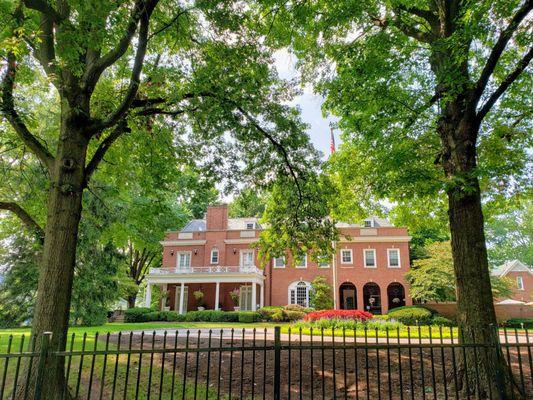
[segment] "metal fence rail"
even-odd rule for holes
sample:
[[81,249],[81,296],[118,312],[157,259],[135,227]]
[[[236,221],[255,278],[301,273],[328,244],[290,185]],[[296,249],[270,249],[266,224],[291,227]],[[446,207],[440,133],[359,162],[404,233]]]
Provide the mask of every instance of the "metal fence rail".
[[528,330],[499,330],[500,341],[494,344],[472,343],[464,344],[457,342],[456,331],[451,329],[418,327],[407,331],[407,337],[401,337],[400,330],[381,332],[366,329],[363,333],[344,330],[327,330],[253,329],[189,330],[118,333],[114,334],[70,336],[66,350],[60,352],[49,347],[50,337],[0,336],[0,399],[41,398],[43,382],[41,378],[47,357],[60,357],[65,363],[66,386],[63,398],[87,399],[341,399],[399,399],[403,400],[434,399],[480,399],[478,361],[489,352],[500,349],[511,368],[518,386],[523,393],[533,393],[533,369],[532,346]]

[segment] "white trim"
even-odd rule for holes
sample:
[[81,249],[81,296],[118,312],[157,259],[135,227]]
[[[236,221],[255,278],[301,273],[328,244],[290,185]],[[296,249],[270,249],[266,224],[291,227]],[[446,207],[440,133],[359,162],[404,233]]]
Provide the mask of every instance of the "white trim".
[[200,245],[204,245],[206,244],[206,240],[183,240],[179,241],[160,241],[161,246],[183,246]]
[[296,262],[299,261],[295,259],[295,268],[298,269],[306,269],[308,265],[307,261],[307,254],[308,253],[304,254],[304,258],[303,259],[304,263],[301,265],[297,265]]
[[[211,249],[210,260],[210,264],[218,264],[220,260],[219,255],[220,257],[220,253],[218,249],[219,248],[214,247]],[[213,261],[213,255],[216,251],[216,261]]]
[[[388,248],[387,251],[387,260],[388,268],[391,268],[396,269],[401,268],[401,262],[400,249],[396,248]],[[396,266],[391,266],[390,261],[390,252],[392,251],[396,251],[398,255],[398,265]]]
[[[177,253],[176,260],[176,268],[182,270],[186,270],[190,268],[191,268],[192,262],[192,251],[180,251]],[[188,254],[189,256],[189,265],[185,267],[181,267],[179,263],[180,261],[180,255],[182,255],[183,254]]]
[[147,275],[146,279],[149,284],[163,284],[165,283],[170,284],[183,282],[187,283],[215,283],[218,281],[221,283],[233,283],[256,282],[261,285],[265,280],[265,276],[253,273],[247,274],[239,273],[241,274],[232,274],[223,273],[219,274],[194,274],[188,275],[176,274],[160,275],[162,276],[152,275]]
[[[288,289],[288,299],[287,304],[298,304],[297,299],[297,287],[303,287],[303,285],[299,285],[302,283],[305,284],[306,290],[306,298],[304,307],[309,307],[311,285],[310,282],[309,282],[301,280],[299,281],[295,281],[289,284]],[[293,296],[294,298],[294,303],[292,300]]]
[[349,240],[344,237],[340,239],[340,242],[347,243],[351,243],[370,242],[374,243],[375,242],[407,242],[411,241],[412,237],[408,236],[364,236],[362,237],[352,236]]
[[[353,264],[353,250],[351,249],[341,249],[340,252],[341,264],[347,265],[345,264]],[[350,256],[350,260],[348,261],[344,261],[344,257],[343,252],[349,252]]]
[[[280,256],[282,257],[274,257],[273,260],[273,268],[278,269],[282,269],[286,267],[286,261],[285,256]],[[283,259],[283,265],[279,266],[276,266],[276,260],[281,259],[279,258]]]
[[224,243],[227,244],[248,244],[255,243],[257,240],[257,238],[244,238],[242,239],[228,239],[224,240]]
[[[377,264],[376,251],[375,249],[364,249],[363,252],[363,259],[364,267],[367,268],[377,268]],[[371,251],[373,252],[374,264],[373,266],[367,265],[366,253],[369,251]]]
[[[252,249],[241,249],[239,252],[239,266],[243,267],[244,266],[254,266],[255,264],[255,251]],[[252,264],[244,264],[243,261],[243,254],[245,253],[249,253],[251,252],[252,254]]]

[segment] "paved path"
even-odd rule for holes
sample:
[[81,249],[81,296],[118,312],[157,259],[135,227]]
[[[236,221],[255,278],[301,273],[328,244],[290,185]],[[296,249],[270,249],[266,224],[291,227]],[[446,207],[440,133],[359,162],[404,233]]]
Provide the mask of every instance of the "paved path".
[[[143,331],[145,335],[150,336],[154,334],[159,338],[164,336],[165,330],[167,333],[167,337],[174,337],[177,333],[179,337],[186,337],[188,331],[191,338],[196,338],[199,332],[201,338],[208,338],[211,330],[213,339],[219,339],[222,331],[222,338],[230,341],[232,333],[232,328],[215,328],[185,329],[181,328],[164,330],[160,329],[155,330],[141,330],[133,331],[133,333],[140,335]],[[410,343],[415,345],[419,343],[428,344],[432,342],[428,339],[420,339],[413,337],[410,341],[406,338],[400,338],[399,343],[404,344]],[[510,344],[517,343],[515,336],[508,333],[506,340],[503,334],[499,335],[502,343],[506,342]],[[233,337],[235,341],[241,340],[243,336],[242,328],[233,328]],[[265,330],[261,328],[256,330],[256,341],[259,343],[265,339]],[[270,341],[274,340],[274,328],[266,328],[266,340]],[[244,333],[244,339],[248,341],[253,340],[253,329],[246,329]],[[290,335],[291,343],[298,343],[300,339],[298,331],[296,331]],[[449,339],[439,339],[433,338],[433,344],[439,344],[441,343],[448,344],[453,342]],[[518,343],[527,343],[527,339],[525,335],[518,334]],[[311,336],[302,334],[301,342],[311,342]],[[314,343],[320,343],[322,339],[320,335],[315,334],[312,339]],[[281,333],[281,341],[288,342],[289,338],[289,334]],[[369,330],[368,343],[376,343],[376,338],[371,336],[371,332]],[[355,337],[356,343],[365,343],[365,337]],[[324,342],[332,342],[334,337],[324,335]],[[377,338],[377,343],[387,344],[387,338]],[[343,340],[342,336],[335,336],[334,341],[340,344]],[[354,337],[346,336],[346,343],[354,343]],[[393,344],[398,342],[398,339],[390,337],[389,342]],[[533,347],[533,338],[529,339]],[[453,340],[457,343],[457,339]]]

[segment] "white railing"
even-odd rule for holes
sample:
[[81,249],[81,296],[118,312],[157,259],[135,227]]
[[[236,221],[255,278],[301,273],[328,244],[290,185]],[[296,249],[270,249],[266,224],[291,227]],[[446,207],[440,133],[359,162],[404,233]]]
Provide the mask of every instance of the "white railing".
[[150,268],[150,275],[180,274],[202,274],[225,273],[253,273],[262,275],[262,270],[261,270],[255,266],[199,266],[201,267],[178,268]]

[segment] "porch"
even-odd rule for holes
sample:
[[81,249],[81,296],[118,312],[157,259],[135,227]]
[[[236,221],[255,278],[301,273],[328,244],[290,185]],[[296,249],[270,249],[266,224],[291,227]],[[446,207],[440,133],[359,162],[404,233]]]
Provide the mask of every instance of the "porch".
[[204,295],[202,305],[205,309],[233,311],[235,306],[231,298],[230,293],[235,290],[239,290],[239,306],[240,310],[254,311],[264,306],[264,278],[263,271],[254,266],[209,266],[205,267],[174,268],[176,269],[162,268],[151,269],[147,279],[145,298],[146,306],[150,307],[152,295],[152,286],[157,285],[166,294],[160,308],[178,312],[182,314],[195,310],[200,306],[194,296],[194,291],[201,291]]

